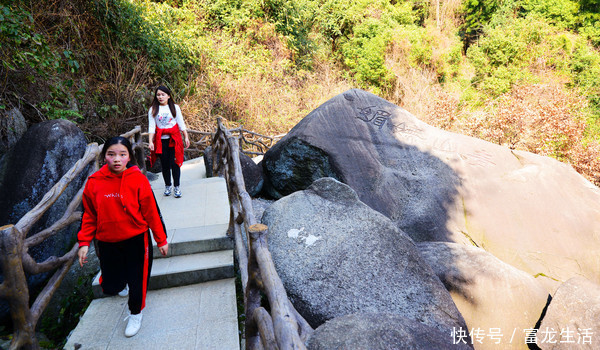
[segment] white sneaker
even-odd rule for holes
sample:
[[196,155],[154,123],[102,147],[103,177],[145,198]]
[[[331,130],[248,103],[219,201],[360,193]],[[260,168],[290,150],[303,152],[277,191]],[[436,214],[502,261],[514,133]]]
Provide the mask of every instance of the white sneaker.
[[117,294],[122,297],[127,297],[128,295],[129,289],[127,284],[124,289]]
[[139,314],[135,314],[135,315],[130,314],[127,318],[129,318],[127,326],[125,330],[125,336],[127,337],[131,337],[137,334],[141,326],[143,316],[141,312]]
[[174,188],[174,197],[176,198],[180,198],[182,195],[180,188],[178,186]]
[[170,196],[171,194],[171,190],[172,192],[171,186],[166,186],[165,190],[163,194],[165,195],[163,196]]

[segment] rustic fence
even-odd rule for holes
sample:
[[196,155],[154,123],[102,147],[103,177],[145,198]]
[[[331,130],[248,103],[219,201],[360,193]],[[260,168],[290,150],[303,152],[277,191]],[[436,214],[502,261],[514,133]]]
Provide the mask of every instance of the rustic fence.
[[[228,130],[230,134],[239,138],[244,146],[244,149],[239,151],[249,156],[262,155],[280,139],[286,134],[271,136],[262,135],[241,127],[234,128]],[[191,140],[190,147],[185,150],[186,159],[196,158],[203,155],[205,149],[211,145],[214,136],[214,132],[210,132],[187,129],[187,131]],[[142,133],[141,135],[147,137],[149,133]],[[146,148],[148,143],[143,143]]]
[[[244,292],[246,349],[306,349],[304,343],[314,331],[303,317],[297,312],[288,298],[282,282],[277,273],[267,245],[267,226],[257,223],[254,216],[251,198],[246,190],[239,157],[240,151],[239,140],[245,141],[239,129],[232,129],[239,133],[235,137],[230,130],[226,129],[220,117],[217,122],[217,129],[212,139],[212,173],[221,175],[226,179],[231,207],[230,233],[234,235],[237,258]],[[262,305],[261,291],[266,295],[271,314]],[[247,247],[243,239],[242,232],[245,232],[247,237]]]
[[[80,206],[85,183],[70,202],[63,216],[52,225],[28,237],[29,232],[51,206],[55,203],[71,182],[79,176],[93,161],[94,165],[89,174],[99,168],[99,156],[102,146],[95,143],[88,145],[82,158],[47,192],[39,203],[16,223],[0,227],[0,266],[4,279],[0,285],[0,298],[7,300],[13,325],[13,336],[10,346],[10,350],[25,349],[40,349],[35,336],[35,329],[41,315],[72,265],[77,255],[78,243],[74,244],[70,251],[60,257],[53,256],[42,262],[38,263],[29,254],[29,249],[41,243],[71,224],[80,220],[82,213],[77,210]],[[145,173],[145,161],[141,130],[137,125],[134,129],[122,135],[131,141],[134,152],[134,156],[141,168]],[[50,272],[56,270],[43,289],[37,296],[34,302],[30,304],[30,295],[26,276]]]

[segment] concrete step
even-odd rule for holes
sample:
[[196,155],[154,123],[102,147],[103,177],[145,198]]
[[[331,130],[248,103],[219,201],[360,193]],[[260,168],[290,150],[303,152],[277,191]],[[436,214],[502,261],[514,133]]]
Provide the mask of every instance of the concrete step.
[[77,326],[69,336],[64,350],[116,350],[120,349],[133,350],[175,349],[188,350],[239,350],[235,279],[231,279],[212,281],[180,287],[148,291],[141,329],[136,336],[129,338],[125,337],[124,333],[129,313],[127,299],[118,296],[93,300],[80,320]]
[[[182,228],[168,230],[167,235],[167,240],[169,244],[169,252],[168,256],[174,256],[214,251],[234,249],[234,243],[232,239],[227,236],[228,224],[218,224],[216,225]],[[153,258],[164,258],[160,253],[154,241],[153,242]]]
[[[231,278],[235,275],[233,254],[233,250],[226,250],[174,256],[166,258],[154,260],[148,289],[151,290],[181,286],[222,279]],[[100,273],[98,273],[92,284],[93,293],[95,298],[105,297],[99,282]]]

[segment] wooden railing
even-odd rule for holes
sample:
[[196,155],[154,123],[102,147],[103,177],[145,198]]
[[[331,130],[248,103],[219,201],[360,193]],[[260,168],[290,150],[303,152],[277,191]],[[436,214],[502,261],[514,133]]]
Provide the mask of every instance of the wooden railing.
[[[229,129],[230,134],[238,137],[242,142],[245,147],[239,151],[249,156],[262,155],[280,139],[286,134],[283,134],[272,136],[263,135],[246,129],[242,127]],[[200,131],[191,129],[187,129],[187,131],[191,140],[190,147],[184,150],[187,159],[195,158],[201,156],[206,148],[211,145],[215,133],[213,132]],[[148,132],[140,134],[143,136],[148,137]],[[148,143],[143,144],[147,148]]]
[[[69,225],[80,220],[82,215],[81,211],[77,211],[80,205],[85,183],[71,201],[62,217],[49,227],[42,230],[28,237],[28,233],[50,207],[55,203],[71,182],[75,179],[86,169],[90,163],[95,162],[89,174],[99,169],[99,156],[102,146],[95,143],[88,145],[82,158],[47,192],[39,203],[16,223],[0,227],[0,265],[4,278],[0,286],[0,298],[8,300],[14,333],[10,346],[10,350],[25,349],[39,349],[39,345],[35,336],[35,329],[41,315],[72,265],[77,255],[78,242],[67,253],[60,257],[52,256],[43,262],[37,263],[29,254],[29,249],[41,243]],[[34,302],[30,304],[28,286],[26,276],[48,272],[56,270]],[[122,135],[131,141],[135,157],[142,171],[145,172],[145,166],[143,145],[141,137],[141,127],[137,126],[132,130]]]
[[[288,298],[282,282],[276,271],[267,243],[267,226],[257,223],[253,212],[252,201],[245,187],[239,155],[240,151],[239,140],[242,136],[233,136],[231,130],[227,130],[219,117],[217,124],[217,129],[212,140],[212,173],[221,175],[226,179],[231,207],[230,233],[234,235],[236,251],[244,293],[246,349],[306,349],[304,344],[314,331],[303,317],[297,312]],[[262,304],[261,292],[265,294],[270,308],[270,314]],[[248,246],[244,243],[242,231],[247,232]]]

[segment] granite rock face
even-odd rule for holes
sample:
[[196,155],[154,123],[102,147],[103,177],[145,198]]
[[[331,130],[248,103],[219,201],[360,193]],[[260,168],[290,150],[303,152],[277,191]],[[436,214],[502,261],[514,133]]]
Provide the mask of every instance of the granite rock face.
[[11,109],[0,114],[0,155],[6,153],[22,136],[27,130],[27,123],[21,111],[16,108]]
[[582,277],[574,277],[560,285],[553,296],[537,333],[537,345],[542,349],[597,349],[600,345],[600,286]]
[[332,98],[307,115],[288,134],[266,153],[263,159],[266,181],[272,188],[270,194],[283,196],[306,188],[317,178],[323,176],[333,177],[353,188],[362,202],[386,216],[415,241],[445,241],[479,246],[505,262],[531,275],[541,276],[548,291],[555,289],[558,281],[563,281],[580,274],[600,284],[600,195],[600,191],[567,165],[550,158],[513,150],[478,139],[441,130],[422,122],[404,109],[365,91],[353,89]]
[[[496,349],[500,346],[504,349],[528,349],[526,338],[529,330],[533,329],[539,321],[550,295],[537,279],[503,262],[481,248],[445,242],[419,242],[417,246],[421,254],[433,269],[449,291],[454,301],[464,318],[470,330],[479,329],[481,342],[476,344],[476,349]],[[499,329],[503,332],[500,345],[489,336],[489,329]]]
[[269,247],[278,273],[295,307],[314,328],[335,317],[360,312],[376,312],[395,313],[448,333],[454,328],[466,329],[466,325],[449,294],[426,261],[421,257],[412,240],[395,226],[389,219],[361,202],[351,188],[331,178],[323,178],[316,181],[306,190],[296,192],[277,201],[265,210],[262,220],[269,228]]
[[459,350],[474,349],[470,343],[465,343],[458,337],[453,337],[451,333],[442,332],[438,329],[425,325],[417,321],[405,318],[397,314],[379,313],[358,313],[334,318],[317,328],[307,343],[307,349],[313,350],[351,349],[356,350],[390,350],[394,349],[413,350],[431,349],[442,350]]

